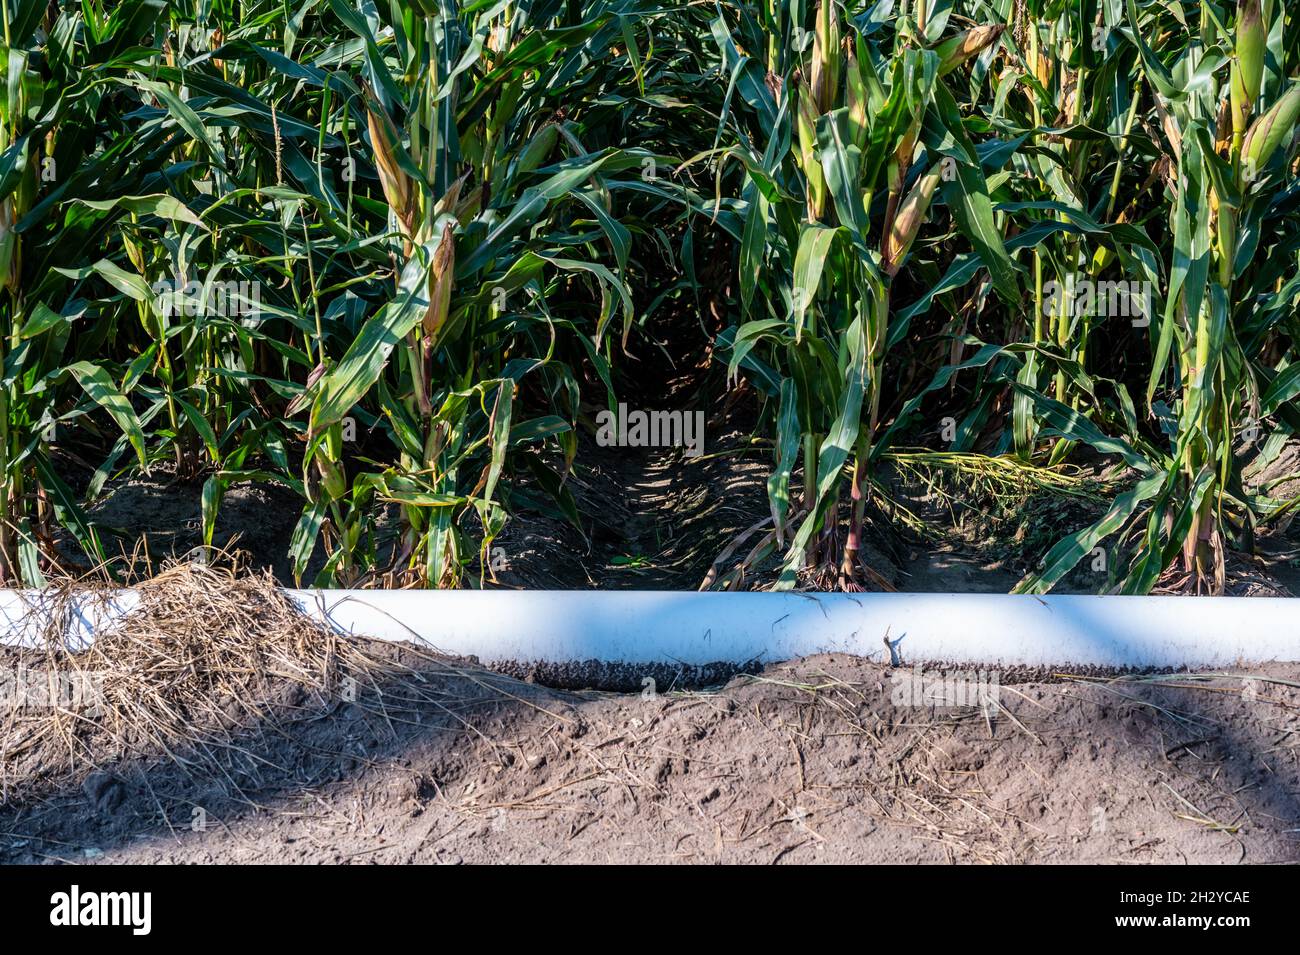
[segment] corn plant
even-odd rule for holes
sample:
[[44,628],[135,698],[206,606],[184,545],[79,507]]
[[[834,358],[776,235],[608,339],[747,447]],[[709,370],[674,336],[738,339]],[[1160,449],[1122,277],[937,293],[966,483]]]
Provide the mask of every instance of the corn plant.
[[[993,53],[1004,27],[992,23],[944,36],[946,17],[926,21],[924,3],[888,31],[875,22],[847,21],[837,4],[824,0],[805,21],[799,4],[768,8],[767,27],[779,32],[764,44],[751,28],[743,47],[769,50],[767,69],[741,55],[722,20],[714,31],[723,38],[724,61],[753,118],[732,154],[744,164],[746,213],[740,252],[740,291],[748,319],[729,340],[732,373],[744,366],[765,376],[777,400],[777,465],[769,485],[774,529],[754,557],[775,546],[788,545],[780,586],[791,587],[804,565],[848,589],[859,589],[861,536],[873,463],[889,445],[879,433],[887,354],[906,332],[907,323],[894,321],[892,291],[940,187],[959,229],[975,246],[999,293],[1013,303],[1019,296],[1017,275],[994,224],[992,203],[978,155],[947,84],[972,58]],[[849,527],[842,547],[837,540],[842,471],[848,467]],[[797,459],[802,461],[803,484],[798,513],[792,513],[790,484]],[[799,524],[787,541],[787,523],[797,515]],[[724,580],[736,584],[744,569]]]
[[65,448],[73,425],[93,435],[103,433],[93,411],[122,431],[121,446],[131,446],[140,465],[145,465],[145,436],[140,419],[127,397],[140,366],[123,371],[102,357],[111,348],[121,308],[117,301],[142,290],[130,286],[130,277],[108,269],[97,290],[95,270],[81,265],[87,251],[104,242],[118,220],[130,214],[158,226],[194,216],[168,195],[147,192],[158,187],[149,158],[162,138],[146,130],[117,131],[107,150],[95,140],[95,117],[104,97],[97,77],[124,68],[154,28],[157,5],[130,1],[109,12],[91,3],[76,12],[26,2],[3,5],[4,96],[0,96],[0,351],[4,372],[0,387],[0,583],[38,585],[58,558],[55,533],[64,528],[92,561],[105,560],[103,544],[55,462],[55,444]]
[[1132,0],[1126,7],[1130,41],[1138,51],[1151,102],[1151,120],[1162,132],[1172,198],[1169,248],[1145,400],[1168,440],[1168,451],[1115,437],[1104,439],[1136,469],[1140,478],[1132,489],[1119,497],[1099,524],[1064,539],[1047,557],[1045,569],[1021,582],[1022,591],[1048,588],[1105,536],[1120,531],[1135,538],[1145,510],[1140,542],[1119,583],[1124,592],[1146,592],[1168,571],[1195,592],[1223,592],[1229,542],[1249,550],[1256,520],[1241,483],[1240,434],[1265,415],[1295,413],[1287,405],[1300,389],[1286,354],[1296,289],[1285,273],[1294,266],[1298,224],[1292,211],[1297,187],[1291,167],[1291,148],[1300,111],[1300,91],[1287,76],[1280,5],[1243,0],[1231,21],[1209,6],[1202,7],[1198,30],[1173,50],[1153,46],[1147,38],[1164,35],[1165,15],[1157,9],[1143,15]]
[[[457,520],[472,512],[481,526],[480,553],[505,523],[498,490],[509,449],[553,438],[571,463],[580,387],[568,364],[554,360],[558,348],[578,349],[612,397],[608,371],[610,340],[627,340],[633,304],[625,279],[633,231],[616,216],[615,194],[621,187],[654,191],[640,176],[651,153],[589,143],[579,93],[591,95],[623,74],[592,72],[619,43],[622,68],[635,74],[637,59],[633,5],[588,7],[578,21],[567,4],[464,8],[445,2],[420,10],[393,11],[391,56],[366,55],[354,115],[365,117],[365,158],[373,163],[389,212],[384,234],[375,237],[393,264],[391,297],[365,320],[344,354],[335,361],[323,346],[305,397],[310,403],[305,476],[311,499],[294,546],[301,559],[322,525],[332,532],[327,576],[350,581],[374,562],[374,553],[356,554],[375,500],[399,506],[401,530],[393,565],[401,575],[432,585],[457,584],[470,557]],[[400,454],[390,467],[348,477],[342,459],[342,420],[371,393]],[[534,456],[528,463],[540,484],[572,512],[560,476]],[[516,410],[519,391],[533,380],[550,413],[521,420]],[[370,50],[379,40],[369,23],[337,6],[336,13]]]
[[[742,587],[751,568],[775,558],[779,587],[879,585],[862,557],[867,526],[907,517],[881,491],[881,467],[906,441],[930,446],[940,417],[944,450],[914,458],[1045,476],[1088,454],[1117,460],[1129,473],[1101,520],[1063,538],[1019,589],[1045,591],[1100,545],[1113,549],[1111,589],[1221,592],[1261,521],[1281,518],[1300,502],[1249,484],[1300,427],[1296,265],[1300,247],[1294,128],[1300,117],[1295,19],[1278,0],[1187,5],[1133,0],[906,0],[770,0],[658,5],[649,0],[313,3],[294,8],[184,0],[6,2],[0,59],[0,584],[38,583],[76,547],[94,564],[111,556],[86,507],[116,482],[144,471],[202,485],[201,536],[212,544],[225,491],[238,481],[279,483],[303,500],[290,554],[296,574],[321,585],[485,585],[487,549],[509,518],[537,509],[583,523],[567,484],[593,406],[613,405],[623,358],[668,308],[707,308],[722,330],[713,353],[756,386],[772,454],[769,527],[717,586]],[[1137,314],[1100,315],[1074,293],[1102,285],[1144,289]]]

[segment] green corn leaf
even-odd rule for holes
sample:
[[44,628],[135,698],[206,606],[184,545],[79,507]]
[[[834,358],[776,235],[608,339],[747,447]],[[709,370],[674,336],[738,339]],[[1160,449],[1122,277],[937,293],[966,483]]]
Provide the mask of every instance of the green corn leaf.
[[1160,491],[1165,481],[1165,474],[1161,472],[1145,478],[1115,500],[1104,516],[1093,525],[1065,537],[1050,549],[1044,560],[1042,569],[1023,578],[1012,591],[1019,594],[1041,594],[1047,592],[1088,554],[1094,550],[1102,539],[1119,531],[1142,503],[1154,496]]
[[122,430],[135,450],[141,467],[146,467],[145,436],[140,422],[128,399],[117,387],[104,369],[88,361],[80,361],[67,366],[66,371],[74,377],[88,397],[109,414]]

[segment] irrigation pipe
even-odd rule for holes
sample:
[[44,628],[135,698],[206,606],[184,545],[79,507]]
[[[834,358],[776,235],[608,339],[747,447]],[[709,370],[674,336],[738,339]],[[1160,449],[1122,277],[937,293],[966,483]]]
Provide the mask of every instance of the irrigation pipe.
[[[597,661],[603,665],[696,667],[774,662],[822,652],[848,653],[903,665],[931,662],[997,666],[1130,668],[1227,667],[1271,661],[1300,661],[1300,599],[976,594],[854,594],[540,591],[396,591],[290,590],[285,592],[306,612],[341,632],[392,641],[409,641],[492,665],[571,664]],[[0,590],[0,644],[33,645],[41,592]],[[70,643],[82,642],[134,605],[137,594],[123,589],[104,602],[85,598],[64,624]]]

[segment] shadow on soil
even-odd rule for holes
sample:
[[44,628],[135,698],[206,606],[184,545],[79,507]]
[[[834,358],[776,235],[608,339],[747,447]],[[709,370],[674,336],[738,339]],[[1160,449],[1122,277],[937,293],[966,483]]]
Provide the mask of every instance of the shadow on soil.
[[[61,783],[11,777],[9,799],[0,809],[0,862],[167,861],[540,861],[917,862],[1120,861],[1293,862],[1300,858],[1300,694],[1286,682],[1300,680],[1300,667],[1273,665],[1254,686],[1228,681],[1005,682],[994,712],[897,706],[892,700],[896,671],[859,657],[814,657],[735,678],[719,690],[654,694],[566,693],[389,646],[408,673],[333,702],[307,698],[301,687],[282,686],[263,720],[214,745],[155,761],[111,763]],[[10,725],[6,749],[22,744]]]

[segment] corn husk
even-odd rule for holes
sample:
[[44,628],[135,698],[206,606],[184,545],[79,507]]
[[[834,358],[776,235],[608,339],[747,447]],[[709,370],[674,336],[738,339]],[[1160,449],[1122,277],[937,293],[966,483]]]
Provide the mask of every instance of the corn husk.
[[17,236],[13,228],[14,224],[11,199],[0,200],[0,285],[7,285],[14,271]]
[[1004,24],[992,24],[975,27],[948,39],[934,49],[940,60],[938,75],[943,76],[955,70],[972,58],[976,56],[998,40],[1006,28]]
[[1267,29],[1264,23],[1259,0],[1244,0],[1239,7],[1236,48],[1237,58],[1246,92],[1252,102],[1258,99],[1262,85],[1267,41]]
[[810,221],[820,221],[826,206],[826,185],[817,150],[816,124],[820,115],[809,91],[802,88],[798,99],[797,125],[800,161],[807,184],[807,206]]
[[869,94],[859,62],[850,46],[846,75],[846,97],[853,143],[860,149],[865,149],[869,134],[868,112]]
[[547,123],[538,132],[520,154],[516,167],[517,174],[527,173],[541,166],[554,150],[559,138],[559,129],[554,123]]
[[1262,170],[1279,146],[1293,137],[1300,114],[1300,85],[1293,86],[1263,115],[1258,118],[1246,132],[1242,148],[1243,162],[1256,171]]
[[1235,55],[1230,68],[1230,97],[1233,129],[1238,133],[1245,128],[1261,90],[1267,37],[1262,17],[1259,0],[1243,0],[1239,3],[1236,26]]
[[907,173],[911,166],[921,128],[921,117],[917,116],[904,134],[888,163],[888,187],[891,192],[901,192]]
[[414,184],[411,178],[398,164],[397,151],[402,148],[395,125],[378,103],[367,97],[366,104],[368,130],[374,154],[375,163],[385,197],[409,237],[414,234],[414,226],[416,217]]
[[446,320],[448,315],[452,291],[454,287],[455,249],[454,229],[449,221],[443,228],[439,244],[434,254],[429,281],[430,304],[422,323],[425,336],[430,340],[435,340]]
[[817,12],[813,48],[813,57],[809,83],[810,93],[819,113],[823,115],[832,109],[838,90],[843,53],[838,19],[832,0],[821,0]]
[[926,220],[931,202],[941,177],[941,162],[936,164],[917,181],[899,207],[885,242],[884,251],[884,271],[891,277],[897,274],[922,224]]

